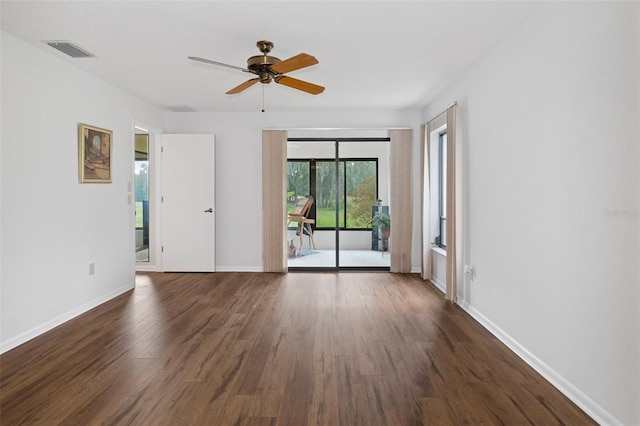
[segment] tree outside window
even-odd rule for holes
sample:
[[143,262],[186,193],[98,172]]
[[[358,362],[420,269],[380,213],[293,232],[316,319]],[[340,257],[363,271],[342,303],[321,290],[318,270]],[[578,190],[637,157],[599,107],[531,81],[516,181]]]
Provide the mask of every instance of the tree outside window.
[[[339,228],[343,230],[370,229],[371,223],[371,207],[377,198],[377,159],[342,159],[337,162],[331,159],[313,160],[288,160],[288,185],[287,200],[289,213],[298,199],[308,194],[312,195],[316,201],[309,216],[316,219],[315,229],[336,229],[336,207],[338,208]],[[338,169],[339,186],[336,188],[336,165]],[[336,203],[336,190],[338,191],[338,207]]]

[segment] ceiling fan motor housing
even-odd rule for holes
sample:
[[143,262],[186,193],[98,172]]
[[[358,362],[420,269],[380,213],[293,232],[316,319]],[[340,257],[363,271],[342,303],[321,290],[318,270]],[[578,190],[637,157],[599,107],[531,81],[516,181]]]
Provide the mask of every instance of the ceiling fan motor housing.
[[259,76],[261,83],[266,84],[270,83],[274,75],[270,68],[274,64],[281,62],[281,59],[271,56],[269,56],[265,54],[265,55],[254,56],[249,58],[247,62],[247,68]]

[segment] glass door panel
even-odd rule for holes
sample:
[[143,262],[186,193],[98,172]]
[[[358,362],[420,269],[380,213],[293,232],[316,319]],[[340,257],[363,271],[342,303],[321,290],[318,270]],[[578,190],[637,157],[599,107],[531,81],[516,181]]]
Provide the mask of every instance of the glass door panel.
[[390,268],[390,258],[388,250],[388,242],[372,223],[373,216],[384,211],[388,214],[388,186],[389,142],[381,141],[340,141],[339,149],[340,163],[344,170],[343,177],[342,193],[344,215],[346,225],[340,228],[339,268],[367,269]]
[[[323,269],[336,269],[336,183],[335,142],[331,141],[288,142],[287,185],[287,202],[288,220],[287,239],[288,267],[294,270],[298,268]],[[312,200],[308,210],[304,210],[305,200]],[[300,211],[304,212],[303,216],[297,215]]]

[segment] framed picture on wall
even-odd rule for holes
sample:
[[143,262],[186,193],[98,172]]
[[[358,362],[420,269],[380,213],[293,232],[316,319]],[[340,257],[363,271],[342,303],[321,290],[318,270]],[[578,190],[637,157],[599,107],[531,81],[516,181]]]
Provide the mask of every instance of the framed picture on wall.
[[111,160],[113,131],[81,123],[79,125],[79,177],[80,183],[111,183]]

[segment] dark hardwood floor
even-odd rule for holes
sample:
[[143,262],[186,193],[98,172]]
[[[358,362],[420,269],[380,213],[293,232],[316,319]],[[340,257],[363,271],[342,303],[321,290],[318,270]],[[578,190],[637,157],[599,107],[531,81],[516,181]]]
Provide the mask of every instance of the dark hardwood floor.
[[416,276],[384,273],[292,273],[285,275],[262,273],[168,274],[153,273],[137,275],[136,289],[0,356],[0,424],[5,425],[82,425],[105,424],[166,425],[495,425],[583,425],[596,423],[459,308],[444,302],[441,294]]

